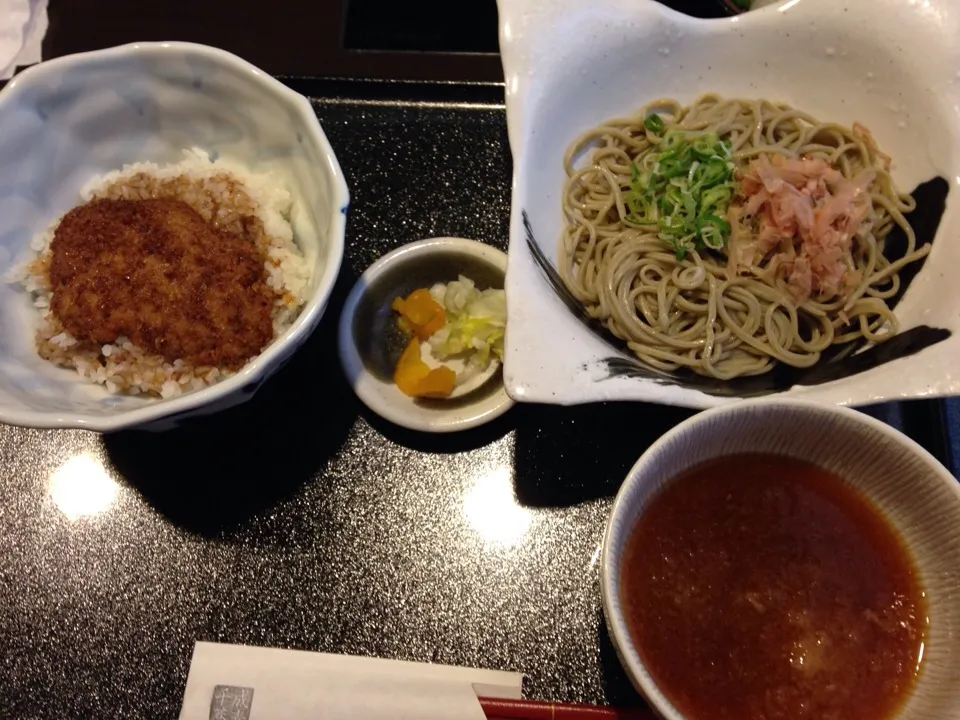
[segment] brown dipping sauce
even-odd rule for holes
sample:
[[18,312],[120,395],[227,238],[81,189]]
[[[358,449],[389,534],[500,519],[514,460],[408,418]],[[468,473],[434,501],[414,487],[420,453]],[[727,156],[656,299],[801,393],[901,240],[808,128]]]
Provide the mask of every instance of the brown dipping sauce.
[[627,542],[622,567],[622,598],[629,631],[654,681],[674,706],[690,720],[879,720],[890,717],[905,700],[916,678],[927,619],[926,600],[912,561],[894,529],[863,497],[832,474],[804,461],[771,455],[740,454],[706,462],[678,476],[653,497]]

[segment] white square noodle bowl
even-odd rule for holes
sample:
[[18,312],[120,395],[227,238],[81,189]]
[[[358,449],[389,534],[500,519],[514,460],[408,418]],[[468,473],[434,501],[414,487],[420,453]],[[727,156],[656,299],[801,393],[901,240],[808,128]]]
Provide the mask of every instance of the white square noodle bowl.
[[870,128],[882,149],[892,156],[894,180],[907,191],[938,175],[948,180],[951,190],[931,255],[895,311],[903,330],[920,324],[949,329],[953,336],[918,353],[847,378],[815,386],[795,387],[783,394],[826,402],[855,405],[887,400],[960,394],[960,278],[947,271],[960,266],[960,43],[960,5],[953,0],[791,0],[729,19],[703,20],[681,15],[651,0],[499,0],[500,42],[505,75],[508,128],[514,167],[507,292],[508,314],[504,376],[508,393],[517,401],[569,404],[610,400],[639,400],[705,409],[737,399],[710,396],[694,389],[631,378],[606,379],[596,361],[615,354],[570,313],[545,280],[526,247],[521,212],[526,209],[542,252],[555,262],[562,224],[563,151],[580,133],[610,117],[628,114],[656,97],[673,96],[686,103],[709,90],[726,96],[763,97],[788,102],[818,117],[849,125],[858,120]]
[[17,286],[0,282],[0,422],[37,427],[77,427],[107,432],[133,426],[164,429],[190,416],[207,414],[242,402],[306,340],[321,318],[341,264],[349,194],[343,174],[308,100],[242,59],[221,50],[191,43],[137,43],[60,58],[32,67],[15,78],[0,93],[0,275],[5,275],[25,254],[32,236],[79,202],[79,189],[92,177],[137,161],[168,163],[183,160],[183,150],[194,147],[244,165],[255,172],[272,171],[293,194],[292,228],[312,274],[304,307],[295,322],[237,374],[208,388],[167,400],[109,394],[105,388],[80,379],[75,371],[56,367],[37,356],[33,336],[38,317],[29,297]]

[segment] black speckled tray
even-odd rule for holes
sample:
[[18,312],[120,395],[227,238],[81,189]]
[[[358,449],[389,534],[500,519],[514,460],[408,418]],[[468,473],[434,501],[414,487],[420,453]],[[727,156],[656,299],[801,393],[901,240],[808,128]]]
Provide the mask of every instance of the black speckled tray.
[[[489,426],[453,436],[426,436],[400,430],[378,419],[359,404],[342,377],[335,346],[338,311],[355,278],[374,260],[397,245],[428,236],[459,234],[506,248],[511,168],[500,86],[334,82],[294,79],[288,84],[310,97],[345,170],[353,195],[344,268],[324,319],[303,350],[246,405],[163,435],[128,432],[106,437],[79,431],[36,431],[0,426],[0,656],[0,716],[21,718],[176,717],[195,639],[256,644],[523,671],[527,696],[562,701],[640,703],[617,664],[601,620],[597,559],[603,527],[612,498],[629,467],[654,439],[691,413],[642,403],[569,407],[518,406]],[[960,421],[957,405],[922,401],[871,407],[867,412],[903,429],[953,468],[958,446],[943,418]]]

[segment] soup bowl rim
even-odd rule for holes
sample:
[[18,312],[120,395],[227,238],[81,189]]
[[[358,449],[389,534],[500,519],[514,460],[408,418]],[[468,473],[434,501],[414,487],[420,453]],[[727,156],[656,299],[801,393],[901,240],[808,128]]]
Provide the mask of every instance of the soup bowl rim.
[[[960,483],[932,454],[911,438],[887,424],[861,412],[844,406],[832,406],[813,401],[778,396],[747,400],[703,411],[685,420],[661,436],[647,449],[630,469],[614,501],[603,536],[601,555],[601,599],[606,627],[619,660],[634,686],[648,702],[657,715],[667,720],[688,720],[686,716],[674,706],[659,687],[641,657],[627,625],[620,598],[622,579],[619,568],[627,541],[645,507],[636,513],[632,501],[635,487],[655,481],[657,473],[652,472],[666,450],[682,436],[696,432],[723,416],[748,415],[758,408],[775,408],[794,409],[811,417],[840,416],[852,424],[859,424],[875,431],[883,442],[893,443],[922,462],[928,471],[930,485],[943,484],[956,498],[960,508]],[[716,459],[725,455],[721,453],[710,456]],[[865,493],[868,501],[872,503],[869,491]],[[635,515],[631,522],[623,521]],[[672,482],[675,476],[664,482]],[[901,718],[898,712],[893,718]]]

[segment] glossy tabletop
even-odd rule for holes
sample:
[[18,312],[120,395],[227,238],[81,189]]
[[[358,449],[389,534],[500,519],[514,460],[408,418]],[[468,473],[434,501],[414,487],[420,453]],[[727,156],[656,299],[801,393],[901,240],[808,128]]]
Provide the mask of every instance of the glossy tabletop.
[[[640,404],[567,408],[521,405],[486,427],[442,438],[403,431],[373,416],[358,403],[341,372],[335,346],[338,312],[352,283],[369,264],[393,247],[424,237],[447,235],[475,238],[506,249],[511,170],[500,86],[425,86],[290,81],[310,97],[343,166],[353,194],[343,272],[322,325],[295,358],[246,405],[165,434],[129,432],[104,437],[81,431],[36,431],[0,426],[0,716],[21,718],[176,717],[195,640],[255,644],[522,671],[528,697],[566,701],[639,704],[617,663],[602,622],[597,565],[603,528],[613,496],[630,466],[651,442],[690,413],[684,410]],[[906,430],[950,464],[955,405],[922,402],[873,408],[868,411]]]

